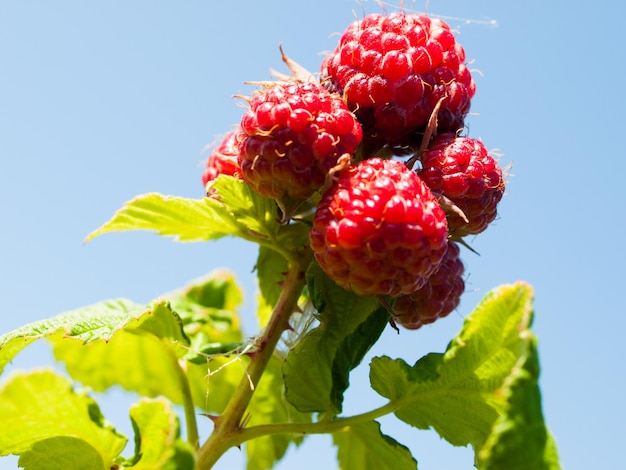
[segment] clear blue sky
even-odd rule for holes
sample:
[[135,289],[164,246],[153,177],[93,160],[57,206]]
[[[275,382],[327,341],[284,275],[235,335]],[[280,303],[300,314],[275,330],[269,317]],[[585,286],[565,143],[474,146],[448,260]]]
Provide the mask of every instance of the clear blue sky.
[[[190,197],[202,197],[201,172],[205,146],[240,120],[241,110],[231,96],[250,92],[244,81],[269,79],[269,67],[281,68],[278,45],[282,43],[288,54],[311,70],[318,70],[320,53],[333,47],[337,36],[361,9],[354,0],[201,2],[97,1],[1,1],[0,6],[0,297],[0,333],[61,312],[109,298],[127,297],[143,303],[217,267],[228,266],[236,271],[251,299],[243,310],[248,333],[255,333],[252,312],[254,246],[230,240],[201,244],[178,244],[149,233],[110,234],[83,246],[82,239],[134,195],[152,191]],[[625,197],[621,186],[626,164],[620,143],[625,127],[623,33],[626,10],[624,2],[511,2],[416,1],[412,8],[448,18],[476,69],[477,92],[468,121],[471,136],[482,138],[488,148],[498,148],[512,172],[497,224],[472,241],[480,256],[464,251],[468,290],[457,313],[418,332],[386,333],[373,353],[414,360],[431,351],[442,351],[482,295],[499,284],[524,279],[536,288],[535,330],[540,340],[544,410],[566,469],[618,469],[623,463],[626,381],[623,350],[626,315],[622,292]],[[412,448],[423,470],[472,469],[471,452],[453,448],[430,432],[418,431],[387,419],[382,429]],[[279,467],[322,468],[335,468],[335,457],[328,438],[313,437]],[[130,437],[127,409],[130,399],[117,391],[103,400],[104,415]],[[52,364],[49,351],[42,343],[18,356],[10,370]],[[349,394],[347,413],[365,410],[374,394]],[[238,451],[232,451],[218,468],[242,468]],[[381,11],[374,1],[360,0],[367,13]],[[367,384],[365,367],[354,374],[354,383]],[[15,468],[16,459],[1,458],[0,469]]]

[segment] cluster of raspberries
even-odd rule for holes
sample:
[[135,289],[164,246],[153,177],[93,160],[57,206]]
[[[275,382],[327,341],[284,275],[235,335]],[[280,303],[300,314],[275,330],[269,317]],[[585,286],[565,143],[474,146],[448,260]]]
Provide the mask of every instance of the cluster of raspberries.
[[221,173],[242,179],[262,196],[274,199],[287,215],[282,222],[289,224],[299,207],[305,207],[311,224],[309,241],[318,264],[337,284],[362,296],[377,296],[390,310],[396,323],[413,330],[451,313],[458,305],[464,289],[464,266],[458,255],[465,236],[482,233],[495,218],[505,185],[501,168],[479,140],[461,135],[476,87],[465,61],[465,54],[446,22],[419,14],[399,12],[386,15],[370,14],[348,26],[334,51],[322,61],[320,80],[292,78],[265,85],[248,100],[248,107],[239,123],[210,154],[203,177],[205,187]]

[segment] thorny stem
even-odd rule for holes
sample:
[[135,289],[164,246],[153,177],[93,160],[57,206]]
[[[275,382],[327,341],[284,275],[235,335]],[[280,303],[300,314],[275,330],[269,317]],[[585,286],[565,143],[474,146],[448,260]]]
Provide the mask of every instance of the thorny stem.
[[198,451],[196,469],[201,470],[210,469],[226,451],[236,442],[242,442],[240,438],[242,431],[242,420],[256,388],[283,332],[288,328],[291,315],[297,308],[297,303],[305,283],[305,270],[310,260],[310,254],[307,250],[306,255],[292,257],[289,270],[282,285],[283,289],[274,309],[273,313],[264,331],[258,341],[257,349],[251,356],[247,369],[247,374],[243,376],[222,415],[214,420],[214,429],[211,435]]

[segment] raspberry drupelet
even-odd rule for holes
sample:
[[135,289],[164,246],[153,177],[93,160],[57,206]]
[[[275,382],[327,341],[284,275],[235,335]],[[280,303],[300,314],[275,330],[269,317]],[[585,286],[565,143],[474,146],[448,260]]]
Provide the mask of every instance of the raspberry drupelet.
[[423,286],[438,267],[446,252],[448,232],[445,214],[428,188],[415,173],[396,160],[385,160],[375,157],[340,171],[335,182],[324,194],[319,204],[310,233],[310,243],[318,262],[327,275],[339,285],[360,295],[371,296],[395,296],[412,293]]
[[448,24],[441,19],[432,19],[424,15],[396,12],[388,15],[372,14],[352,23],[342,35],[335,50],[324,59],[321,68],[321,80],[330,90],[344,95],[348,105],[363,125],[364,137],[379,147],[386,145],[393,147],[417,147],[425,127],[438,102],[442,100],[438,114],[438,132],[456,131],[464,126],[464,119],[470,108],[470,101],[475,92],[475,84],[465,62],[465,51],[455,38]]
[[448,221],[450,233],[455,237],[481,233],[497,217],[497,206],[506,190],[502,171],[495,159],[491,157],[481,141],[469,137],[457,136],[451,132],[435,136],[428,149],[421,156],[421,169],[417,172],[434,194],[446,196],[465,216],[466,220],[456,212],[448,212]]
[[450,314],[459,305],[461,296],[465,289],[465,283],[463,279],[464,266],[459,256],[460,252],[459,245],[449,240],[446,254],[440,266],[429,278],[423,287],[413,293],[396,298],[393,309],[393,320],[407,329],[417,329],[426,324],[431,323]]
[[238,126],[226,134],[220,144],[215,147],[211,152],[208,157],[202,177],[203,184],[206,188],[207,183],[216,179],[221,174],[237,177],[241,178],[241,169],[238,162],[238,158],[237,137],[241,129]]
[[241,121],[241,132],[239,138],[239,162],[245,180],[262,196],[275,199],[307,199],[323,186],[330,170],[334,168],[342,156],[353,154],[361,141],[362,133],[361,127],[340,96],[331,93],[316,83],[292,81],[276,83],[253,96]]

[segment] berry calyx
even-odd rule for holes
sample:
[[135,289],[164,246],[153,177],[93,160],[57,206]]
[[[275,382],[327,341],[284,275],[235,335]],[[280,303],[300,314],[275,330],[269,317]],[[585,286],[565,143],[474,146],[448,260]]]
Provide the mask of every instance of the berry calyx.
[[470,108],[470,101],[475,92],[475,84],[465,63],[465,50],[457,42],[448,25],[443,20],[430,18],[424,15],[396,12],[388,15],[370,14],[348,26],[333,53],[324,59],[321,69],[321,80],[331,90],[344,95],[348,105],[363,125],[365,137],[381,145],[415,147],[417,134],[422,132],[438,101],[443,98],[438,117],[438,128],[440,132],[458,130],[464,126],[464,118]]
[[262,196],[275,199],[306,199],[323,186],[329,171],[336,166],[342,156],[354,153],[362,138],[361,126],[338,95],[332,94],[316,83],[291,81],[274,84],[251,97],[249,109],[242,116],[239,140],[239,162],[245,180]]
[[336,181],[323,195],[314,218],[309,238],[316,259],[327,275],[343,288],[365,296],[395,296],[411,293],[422,287],[438,267],[447,249],[448,232],[445,214],[428,188],[415,173],[396,160],[386,160],[376,157],[365,160],[338,173]]
[[450,240],[446,254],[437,270],[420,289],[413,293],[397,297],[393,307],[393,320],[407,329],[415,330],[426,324],[431,323],[450,314],[460,304],[460,298],[464,291],[465,285],[463,278],[464,266],[459,256],[459,246]]
[[221,174],[237,177],[241,179],[241,169],[238,162],[238,158],[237,137],[241,129],[238,126],[226,134],[220,144],[213,149],[207,159],[205,169],[202,175],[202,181],[205,187],[209,182],[214,180]]
[[449,231],[453,237],[460,237],[470,234],[482,233],[496,217],[498,204],[504,194],[505,186],[502,171],[495,159],[491,157],[483,144],[479,140],[462,136],[458,137],[451,132],[435,136],[427,150],[421,154],[421,169],[417,172],[434,194],[446,196],[465,216],[465,220],[457,211],[449,211],[448,216]]

